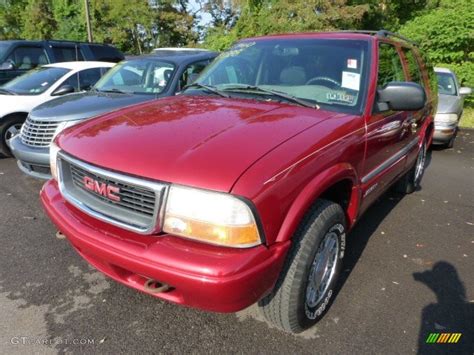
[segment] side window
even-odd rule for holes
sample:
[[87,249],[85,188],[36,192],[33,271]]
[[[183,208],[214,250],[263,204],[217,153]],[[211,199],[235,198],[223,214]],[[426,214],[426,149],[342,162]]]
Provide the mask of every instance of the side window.
[[89,45],[89,49],[90,49],[94,57],[94,60],[101,61],[114,62],[118,62],[124,59],[123,55],[115,48],[107,45]]
[[29,47],[24,46],[20,47],[17,47],[5,60],[12,63],[16,69],[25,70],[29,70],[34,68],[39,65],[47,64],[49,63],[48,58],[43,48],[37,47]]
[[438,82],[437,77],[434,71],[434,67],[429,59],[424,53],[420,51],[419,54],[423,61],[426,72],[428,74],[428,78],[429,86],[431,93],[432,97],[437,98],[438,96]]
[[379,50],[378,78],[377,83],[377,87],[381,88],[390,82],[395,81],[404,81],[406,80],[404,75],[403,68],[400,57],[397,50],[393,45],[385,43],[380,43]]
[[93,68],[91,69],[87,69],[80,72],[79,71],[79,76],[80,90],[89,90],[101,77],[102,76],[102,72],[101,68]]
[[182,74],[180,78],[179,89],[181,89],[190,84],[194,82],[202,71],[210,62],[210,60],[202,60],[204,61],[195,62],[188,65]]
[[411,81],[419,84],[424,87],[424,83],[421,75],[421,71],[419,65],[419,64],[412,50],[407,48],[403,48],[403,50],[406,60]]
[[84,58],[82,53],[79,47],[63,46],[64,47],[58,46],[53,46],[52,49],[55,57],[58,62],[80,61],[84,61]]
[[76,92],[80,91],[79,82],[79,74],[77,73],[75,73],[65,80],[60,86],[67,85],[74,87],[75,91]]

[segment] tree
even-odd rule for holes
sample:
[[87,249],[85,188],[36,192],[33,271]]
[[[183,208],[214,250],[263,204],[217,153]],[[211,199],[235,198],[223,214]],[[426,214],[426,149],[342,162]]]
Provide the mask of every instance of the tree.
[[29,0],[23,15],[23,21],[24,25],[22,33],[22,37],[26,39],[42,40],[47,39],[51,39],[56,29],[57,24],[53,16],[51,9],[51,0]]
[[462,83],[469,86],[474,86],[474,13],[472,10],[472,2],[469,0],[441,0],[440,6],[408,22],[399,31],[406,36],[418,42],[422,51],[426,53],[435,65],[452,68],[456,73]]
[[87,38],[87,33],[85,21],[85,11],[83,1],[77,0],[52,0],[52,10],[54,18],[57,24],[56,30],[54,34],[54,38],[81,41],[85,41]]
[[27,0],[5,0],[2,2],[0,2],[0,40],[16,39],[21,38],[23,26],[23,13],[26,6],[28,2]]

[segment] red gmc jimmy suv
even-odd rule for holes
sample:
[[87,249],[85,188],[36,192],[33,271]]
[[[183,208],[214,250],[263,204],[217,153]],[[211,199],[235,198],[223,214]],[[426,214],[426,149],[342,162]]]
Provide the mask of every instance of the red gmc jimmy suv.
[[437,97],[430,83],[432,74],[411,41],[386,31],[373,32],[343,32],[276,35],[242,40],[220,56],[191,84],[180,95],[130,107],[85,122],[66,130],[56,138],[51,150],[51,166],[54,178],[44,185],[40,196],[46,212],[80,255],[96,268],[119,282],[162,299],[184,305],[217,312],[235,312],[258,302],[267,319],[286,331],[299,332],[317,323],[333,300],[345,253],[347,233],[370,205],[393,184],[406,193],[416,190],[423,175],[426,151],[432,140],[434,109]]

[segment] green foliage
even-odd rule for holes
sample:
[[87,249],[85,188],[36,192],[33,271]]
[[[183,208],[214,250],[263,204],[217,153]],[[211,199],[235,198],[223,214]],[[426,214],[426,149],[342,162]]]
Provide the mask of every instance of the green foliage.
[[29,0],[7,0],[9,1],[0,2],[0,40],[5,40],[12,39],[21,38],[21,34],[23,26],[23,19],[22,15],[27,4]]
[[286,0],[249,0],[242,6],[241,14],[234,27],[230,30],[223,26],[211,30],[205,40],[206,46],[219,50],[226,48],[230,44],[231,40],[254,36],[277,33],[302,32],[328,30],[358,28],[361,24],[364,16],[369,9],[367,5],[360,4],[356,5],[349,5],[347,0],[309,0],[305,2]]
[[[442,0],[439,7],[424,14],[406,23],[400,30],[401,33],[418,42],[422,51],[426,53],[435,66],[446,67],[453,69],[463,85],[474,87],[474,11],[472,11],[472,2],[469,0]],[[473,104],[472,98],[468,103]]]
[[23,21],[24,25],[22,33],[22,37],[26,39],[38,40],[41,39],[52,39],[56,28],[56,22],[51,11],[52,5],[50,0],[29,0],[24,13],[23,14]]
[[87,41],[87,33],[85,21],[85,13],[84,2],[80,0],[52,0],[52,10],[57,26],[54,36],[55,39],[63,39],[81,41]]

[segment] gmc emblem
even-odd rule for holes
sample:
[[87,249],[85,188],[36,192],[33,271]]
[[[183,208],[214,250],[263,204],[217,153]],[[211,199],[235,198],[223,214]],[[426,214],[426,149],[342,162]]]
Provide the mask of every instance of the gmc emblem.
[[88,176],[84,176],[83,181],[84,187],[88,190],[96,193],[109,199],[113,201],[120,202],[120,196],[116,195],[121,191],[118,187],[104,183],[102,183]]

